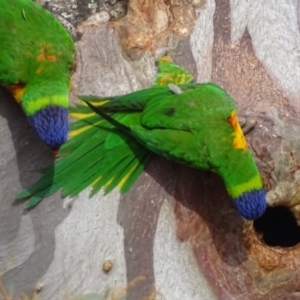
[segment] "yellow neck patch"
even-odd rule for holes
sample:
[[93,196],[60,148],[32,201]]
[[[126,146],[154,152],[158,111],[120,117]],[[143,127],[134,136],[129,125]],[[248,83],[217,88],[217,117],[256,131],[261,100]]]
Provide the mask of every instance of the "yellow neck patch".
[[50,105],[56,105],[67,109],[68,107],[68,95],[52,95],[54,96],[42,97],[38,98],[33,101],[30,101],[22,102],[22,107],[24,111],[27,116],[30,116],[34,114],[38,111],[45,108]]
[[245,192],[248,191],[254,190],[258,190],[262,188],[262,181],[260,175],[258,174],[252,178],[247,182],[231,187],[227,187],[227,190],[229,194],[233,199],[237,198]]
[[234,137],[233,144],[233,148],[240,149],[244,149],[244,150],[248,148],[247,143],[239,123],[238,120],[236,113],[236,110],[233,110],[230,117],[228,118],[228,122],[233,128],[233,133]]

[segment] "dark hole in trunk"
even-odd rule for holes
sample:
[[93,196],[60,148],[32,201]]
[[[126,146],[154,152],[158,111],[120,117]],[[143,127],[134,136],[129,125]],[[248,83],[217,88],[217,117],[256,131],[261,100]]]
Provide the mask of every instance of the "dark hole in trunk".
[[274,207],[268,207],[266,211],[263,216],[258,219],[254,221],[254,227],[256,232],[260,235],[262,235],[262,240],[269,246],[273,246],[290,247],[294,246],[300,242],[300,228],[297,224],[296,218],[293,214],[287,207],[283,206],[278,206]]

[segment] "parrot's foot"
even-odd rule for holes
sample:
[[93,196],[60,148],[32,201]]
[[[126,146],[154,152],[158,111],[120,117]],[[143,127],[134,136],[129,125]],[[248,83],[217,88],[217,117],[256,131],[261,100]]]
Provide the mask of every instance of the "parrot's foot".
[[257,121],[248,117],[244,115],[239,115],[238,118],[240,125],[244,134],[245,135],[249,133],[249,132],[253,130],[257,122]]

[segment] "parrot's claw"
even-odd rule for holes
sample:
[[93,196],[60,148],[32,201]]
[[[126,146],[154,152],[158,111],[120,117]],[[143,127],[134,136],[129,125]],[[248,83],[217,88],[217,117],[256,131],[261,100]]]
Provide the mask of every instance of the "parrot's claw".
[[249,132],[253,130],[257,122],[256,120],[252,119],[250,119],[246,116],[240,116],[238,117],[240,125],[244,134],[245,135],[249,133]]

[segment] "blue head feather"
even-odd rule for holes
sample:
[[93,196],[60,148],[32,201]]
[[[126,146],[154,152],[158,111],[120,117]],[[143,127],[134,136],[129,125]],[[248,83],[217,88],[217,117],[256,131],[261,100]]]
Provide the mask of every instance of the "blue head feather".
[[248,220],[253,220],[258,218],[265,212],[267,205],[266,199],[265,192],[262,188],[258,190],[254,190],[246,192],[245,192],[233,201],[235,206],[242,217]]
[[48,146],[53,150],[58,150],[63,143],[66,142],[68,134],[69,127],[68,116],[68,109],[55,105],[51,105],[47,107],[38,111],[34,115],[27,117],[31,125],[37,133],[40,139]]

